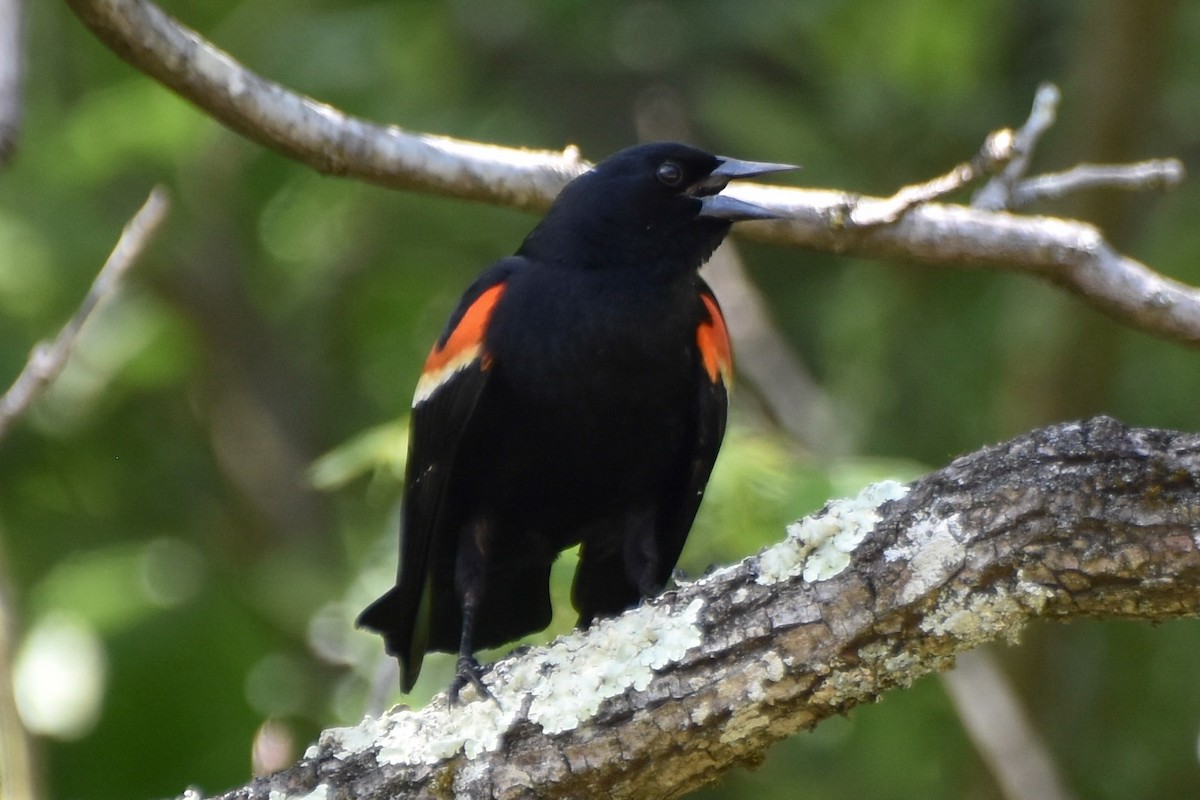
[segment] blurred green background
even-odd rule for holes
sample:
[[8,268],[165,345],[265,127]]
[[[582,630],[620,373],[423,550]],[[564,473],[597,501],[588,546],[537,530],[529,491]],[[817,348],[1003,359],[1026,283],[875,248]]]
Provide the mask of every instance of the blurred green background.
[[[382,663],[380,641],[350,628],[352,615],[392,579],[404,416],[422,359],[461,290],[487,261],[512,251],[534,220],[523,213],[328,179],[228,132],[97,44],[61,2],[31,2],[27,3],[26,118],[17,158],[0,175],[0,386],[15,378],[34,342],[53,333],[74,310],[121,228],[155,183],[165,183],[175,201],[167,224],[122,297],[94,319],[69,370],[0,447],[0,541],[22,639],[17,685],[52,797],[104,799],[176,795],[190,784],[215,793],[248,780],[253,742],[295,758],[323,727],[359,721]],[[1038,151],[1037,168],[1176,155],[1195,172],[1200,151],[1200,3],[1026,0],[1008,3],[739,0],[702,1],[460,0],[444,3],[343,0],[175,0],[164,7],[262,74],[368,119],[487,142],[552,149],[575,143],[593,160],[666,126],[715,151],[743,158],[803,163],[802,184],[884,194],[971,156],[991,128],[1023,122],[1037,83],[1053,79],[1064,91],[1060,120]],[[774,430],[753,386],[739,383],[730,438],[682,566],[693,574],[779,539],[785,523],[882,475],[910,478],[961,453],[1054,421],[1105,412],[1137,425],[1197,428],[1200,353],[1131,331],[1045,283],[1004,275],[869,262],[746,244],[739,249],[786,337],[837,410],[843,447],[825,453]],[[1077,797],[1200,797],[1200,625],[1190,621],[1160,626],[1102,623],[1036,627],[999,655]],[[1000,798],[936,677],[930,679],[775,747],[760,770],[734,772],[702,798]],[[1195,181],[1169,195],[1100,192],[1035,210],[1094,220],[1123,251],[1182,281],[1200,284],[1200,192]],[[434,662],[421,677],[418,700],[445,686],[446,662]]]

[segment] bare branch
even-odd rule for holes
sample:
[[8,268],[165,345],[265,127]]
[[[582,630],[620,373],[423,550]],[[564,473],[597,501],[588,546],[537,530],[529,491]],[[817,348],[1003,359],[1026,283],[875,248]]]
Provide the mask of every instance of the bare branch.
[[996,211],[1010,208],[1013,189],[1026,173],[1039,140],[1055,124],[1061,94],[1057,86],[1051,83],[1043,83],[1037,89],[1029,117],[1015,135],[1013,143],[1015,155],[998,175],[994,176],[974,197],[971,204],[977,208]]
[[[84,22],[117,53],[237,131],[324,172],[359,178],[379,184],[531,209],[546,208],[562,184],[588,166],[573,149],[558,153],[518,150],[411,133],[362,121],[259,77],[145,0],[66,0]],[[1094,227],[1078,222],[1040,217],[1021,217],[929,202],[908,210],[895,224],[857,228],[847,223],[855,208],[886,201],[834,192],[745,185],[731,192],[791,215],[787,221],[744,224],[744,234],[759,241],[867,257],[893,258],[954,268],[971,267],[1027,273],[1053,281],[1124,322],[1156,336],[1200,346],[1200,292],[1115,252]]]
[[1139,261],[1117,253],[1094,226],[1080,221],[986,211],[955,205],[927,203],[910,210],[893,225],[847,230],[843,220],[859,199],[837,192],[757,186],[734,186],[727,193],[780,211],[786,219],[742,224],[743,236],[767,243],[795,245],[860,257],[894,259],[949,268],[977,268],[1034,275],[1062,286],[1122,322],[1157,336],[1195,346],[1200,345],[1200,290],[1154,272]]
[[0,167],[4,166],[15,152],[22,113],[22,99],[21,82],[23,63],[23,14],[20,0],[0,0]]
[[1178,159],[1156,159],[1125,165],[1093,165],[1081,164],[1066,171],[1025,178],[1037,142],[1055,122],[1061,95],[1055,84],[1046,83],[1039,87],[1029,118],[1015,135],[1013,142],[1014,156],[999,174],[995,176],[973,198],[971,206],[985,210],[1019,209],[1038,201],[1059,199],[1073,193],[1105,188],[1139,191],[1150,189],[1171,189],[1180,184],[1185,176],[1184,167]]
[[960,164],[947,173],[925,182],[904,187],[890,197],[882,200],[864,198],[855,203],[846,219],[846,226],[853,228],[869,227],[893,223],[911,208],[940,198],[959,190],[985,175],[991,174],[1009,163],[1017,154],[1015,134],[1011,130],[1003,129],[989,135],[981,149],[971,161]]
[[1065,787],[1047,748],[1018,701],[1016,692],[986,647],[963,654],[956,659],[955,668],[942,674],[941,679],[951,698],[966,729],[1008,800],[1070,800],[1073,796]]
[[[51,343],[41,342],[34,347],[26,364],[12,385],[0,399],[0,443],[30,406],[53,382],[66,366],[84,324],[99,304],[117,292],[125,275],[149,240],[166,213],[167,199],[164,190],[155,187],[141,208],[127,223],[114,249],[94,280],[79,308]],[[12,681],[13,651],[18,631],[7,580],[4,559],[0,556],[0,763],[4,797],[35,798],[41,797],[41,788],[31,741],[17,713]]]
[[1172,189],[1179,185],[1185,177],[1184,165],[1177,159],[1156,159],[1124,165],[1104,165],[1082,164],[1061,172],[1044,174],[1021,181],[1013,189],[1007,205],[1011,208],[1018,209],[1039,201],[1060,199],[1070,194],[1097,189],[1117,189],[1129,191],[1158,190]]
[[451,711],[442,696],[420,712],[401,708],[352,728],[329,730],[295,767],[224,795],[229,800],[267,799],[272,792],[365,800],[394,796],[672,798],[756,757],[768,744],[954,663],[954,656],[995,638],[1012,638],[1033,618],[1064,620],[1100,616],[1156,621],[1200,614],[1200,435],[1128,428],[1108,418],[1054,426],[972,454],[910,485],[879,484],[791,527],[788,539],[733,567],[724,568],[612,620],[496,664],[484,678],[498,702],[475,702]]
[[25,366],[12,385],[0,399],[0,442],[17,420],[65,368],[83,326],[97,306],[116,292],[128,271],[150,240],[166,213],[168,202],[165,190],[156,186],[139,210],[126,225],[114,249],[94,280],[81,305],[52,342],[41,342],[34,347]]
[[82,21],[116,53],[235,131],[324,173],[351,177],[386,186],[483,201],[531,210],[545,209],[566,182],[587,168],[574,147],[560,153],[507,148],[437,136],[409,133],[397,127],[372,124],[262,78],[145,0],[66,0]]

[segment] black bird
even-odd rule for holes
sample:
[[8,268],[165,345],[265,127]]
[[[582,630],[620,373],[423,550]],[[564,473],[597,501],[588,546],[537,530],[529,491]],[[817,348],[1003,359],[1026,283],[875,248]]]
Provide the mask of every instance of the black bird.
[[717,300],[697,272],[737,220],[773,218],[769,210],[720,194],[730,180],[793,168],[724,158],[678,143],[654,143],[623,149],[569,183],[514,256],[495,262],[467,289],[428,357],[413,399],[397,585],[361,612],[356,624],[383,635],[387,652],[399,659],[401,689],[411,691],[426,651],[458,652],[456,675],[449,688],[451,703],[468,682],[486,697],[474,650],[497,646],[548,626],[552,612],[548,588],[551,563],[565,547],[582,545],[571,598],[584,628],[599,616],[616,614],[661,591],[675,567],[716,457],[725,428],[732,351]]

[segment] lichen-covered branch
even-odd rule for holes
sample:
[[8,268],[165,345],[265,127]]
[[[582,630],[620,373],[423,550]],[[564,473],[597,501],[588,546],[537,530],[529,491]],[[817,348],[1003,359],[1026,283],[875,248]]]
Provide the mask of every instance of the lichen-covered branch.
[[[146,0],[66,0],[82,21],[115,52],[234,130],[325,173],[357,178],[382,185],[535,210],[546,208],[563,184],[588,166],[573,148],[558,152],[519,150],[412,132],[361,120],[257,75]],[[888,201],[841,192],[742,186],[732,193],[787,213],[789,220],[743,225],[745,234],[761,241],[868,257],[891,258],[955,268],[966,266],[1027,273],[1052,281],[1125,322],[1154,335],[1200,346],[1200,290],[1174,281],[1113,250],[1097,229],[1085,223],[928,203],[909,209],[893,223],[863,228],[848,223],[867,208],[885,208]],[[1044,130],[1043,116],[1017,133],[1018,152]],[[1002,188],[1010,189],[1020,175],[1007,173]],[[1008,163],[1023,170],[1025,161],[1020,155]],[[1170,174],[1180,175],[1179,162],[1171,162]]]
[[999,637],[1011,641],[1032,619],[1121,618],[1155,621],[1200,614],[1200,435],[1128,428],[1107,417],[1046,428],[970,455],[908,486],[880,483],[791,527],[784,543],[676,589],[614,620],[497,663],[484,678],[497,699],[448,710],[443,695],[422,711],[400,709],[352,728],[327,730],[297,766],[224,795],[227,800],[425,797],[492,798],[554,797],[659,798],[679,796],[737,765],[756,762],[771,743],[954,663],[954,655]]

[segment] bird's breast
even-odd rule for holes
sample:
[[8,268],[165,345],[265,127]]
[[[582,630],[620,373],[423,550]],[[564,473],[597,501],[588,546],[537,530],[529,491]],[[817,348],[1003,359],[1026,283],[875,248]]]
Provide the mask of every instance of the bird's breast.
[[693,422],[696,382],[702,374],[696,344],[695,297],[648,289],[607,291],[579,283],[563,287],[551,282],[534,293],[512,285],[495,315],[488,344],[492,358],[487,392],[477,410],[478,438],[471,436],[479,468],[506,506],[523,509],[548,507],[537,498],[556,497],[554,507],[570,518],[538,521],[537,526],[570,525],[587,518],[610,513],[616,506],[658,495],[681,460]]

